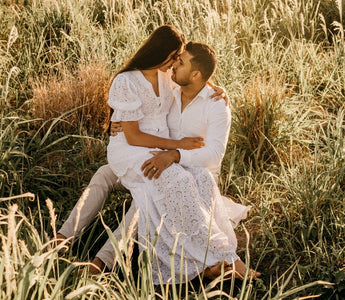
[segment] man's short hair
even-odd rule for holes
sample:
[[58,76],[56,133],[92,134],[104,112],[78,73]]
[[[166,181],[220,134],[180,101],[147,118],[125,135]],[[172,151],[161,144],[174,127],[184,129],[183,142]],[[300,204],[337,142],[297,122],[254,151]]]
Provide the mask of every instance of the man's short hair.
[[185,50],[189,52],[193,57],[191,60],[192,70],[197,70],[201,73],[203,80],[207,81],[212,75],[215,70],[217,62],[216,54],[214,49],[204,43],[200,43],[192,41],[186,44]]

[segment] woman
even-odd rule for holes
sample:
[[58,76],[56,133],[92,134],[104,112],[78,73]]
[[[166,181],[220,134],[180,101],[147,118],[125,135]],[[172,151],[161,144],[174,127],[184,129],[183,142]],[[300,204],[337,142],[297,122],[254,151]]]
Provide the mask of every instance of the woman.
[[[166,169],[158,180],[147,180],[140,169],[143,162],[151,157],[152,148],[167,149],[194,149],[204,146],[202,138],[186,138],[179,140],[170,140],[166,118],[173,100],[171,92],[174,86],[168,71],[181,50],[184,41],[182,36],[173,26],[162,26],[156,29],[128,63],[115,77],[110,90],[108,103],[113,109],[112,121],[121,123],[124,132],[110,138],[108,148],[108,161],[113,171],[120,179],[122,184],[131,191],[137,208],[140,208],[139,229],[139,241],[144,245],[147,240],[152,242],[157,227],[160,227],[160,232],[155,248],[156,255],[153,260],[153,279],[155,284],[160,284],[160,276],[165,284],[171,277],[171,267],[175,268],[175,280],[180,282],[191,279],[196,276],[207,266],[205,274],[212,278],[220,270],[219,265],[226,261],[241,267],[240,276],[244,275],[244,264],[239,263],[239,259],[236,253],[237,241],[231,223],[226,218],[212,222],[212,209],[220,195],[218,188],[209,172],[203,169],[187,170],[175,164]],[[175,259],[172,267],[169,255],[172,248],[176,249]],[[103,258],[98,256],[98,260],[102,262]]]

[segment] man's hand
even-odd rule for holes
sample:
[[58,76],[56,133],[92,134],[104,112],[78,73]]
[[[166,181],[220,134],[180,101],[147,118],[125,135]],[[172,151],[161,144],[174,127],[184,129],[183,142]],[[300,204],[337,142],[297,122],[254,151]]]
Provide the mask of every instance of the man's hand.
[[111,122],[110,133],[111,136],[117,136],[118,133],[123,131],[122,126],[121,128],[120,122]]
[[151,151],[150,153],[154,155],[151,159],[148,160],[142,165],[141,169],[144,173],[144,176],[148,177],[150,180],[153,178],[157,179],[165,169],[169,167],[172,163],[176,162],[178,163],[180,159],[180,155],[179,151],[175,150],[169,150],[167,151]]

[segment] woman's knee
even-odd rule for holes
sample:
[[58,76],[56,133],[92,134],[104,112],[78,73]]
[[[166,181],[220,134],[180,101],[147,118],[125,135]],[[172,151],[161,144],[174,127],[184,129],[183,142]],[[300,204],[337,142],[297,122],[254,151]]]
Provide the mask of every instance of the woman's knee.
[[181,185],[194,182],[194,179],[192,174],[181,166],[177,164],[173,164],[163,171],[160,177],[156,180],[157,184],[162,185],[162,184],[166,186],[167,187],[172,186]]

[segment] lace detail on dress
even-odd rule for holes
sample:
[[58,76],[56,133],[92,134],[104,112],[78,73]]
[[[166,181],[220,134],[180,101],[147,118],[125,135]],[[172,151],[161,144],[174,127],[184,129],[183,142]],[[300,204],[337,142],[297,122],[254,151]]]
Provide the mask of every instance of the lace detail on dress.
[[137,109],[132,111],[116,109],[114,109],[111,119],[112,122],[125,121],[137,121],[143,118],[144,116],[140,108]]
[[[215,198],[221,195],[217,193],[219,191],[213,176],[209,170],[204,168],[199,167],[187,168],[185,167],[186,170],[192,174],[198,188],[199,194],[201,199],[208,208],[211,209],[214,204],[214,203],[210,202],[215,199],[217,199]],[[211,212],[211,210],[208,211]]]
[[140,119],[144,116],[140,108],[142,105],[137,93],[135,93],[136,89],[135,85],[128,78],[127,74],[123,73],[116,76],[111,86],[109,93],[109,98],[108,103],[114,110],[111,121],[135,121]]
[[[141,119],[145,116],[154,116],[163,112],[165,116],[168,114],[172,101],[172,95],[170,89],[168,94],[166,91],[167,80],[162,78],[160,86],[160,97],[156,97],[150,85],[139,71],[131,71],[122,73],[116,76],[111,86],[109,93],[109,98],[108,103],[114,110],[111,120],[114,121],[136,121]],[[159,73],[159,78],[166,76],[167,75]]]
[[[238,258],[235,252],[237,246],[236,237],[231,224],[225,218],[228,228],[224,233],[223,228],[219,228],[212,215],[213,211],[209,203],[216,201],[214,191],[217,187],[212,176],[203,169],[193,171],[197,176],[196,180],[191,173],[187,171],[177,164],[173,164],[161,174],[160,178],[153,181],[156,191],[165,197],[157,199],[148,199],[145,205],[135,202],[142,212],[139,221],[139,239],[143,242],[147,237],[146,233],[148,229],[148,239],[152,242],[157,229],[162,221],[158,238],[155,247],[158,263],[153,265],[154,284],[159,284],[158,274],[160,270],[164,283],[171,277],[169,256],[176,242],[176,252],[174,256],[174,265],[176,282],[180,282],[180,269],[184,274],[187,267],[188,280],[192,279],[207,266],[211,266],[225,259],[230,263]],[[200,190],[206,192],[202,200]],[[181,267],[181,255],[183,265]],[[204,185],[205,189],[200,187]]]

